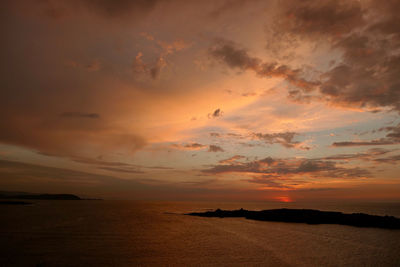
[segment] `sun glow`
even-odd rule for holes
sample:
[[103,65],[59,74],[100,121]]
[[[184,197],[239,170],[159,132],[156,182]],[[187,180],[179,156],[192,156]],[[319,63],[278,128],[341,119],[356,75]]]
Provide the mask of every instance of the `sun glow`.
[[290,197],[286,196],[278,196],[280,197],[275,197],[274,199],[279,202],[284,202],[286,203],[293,202],[293,201]]

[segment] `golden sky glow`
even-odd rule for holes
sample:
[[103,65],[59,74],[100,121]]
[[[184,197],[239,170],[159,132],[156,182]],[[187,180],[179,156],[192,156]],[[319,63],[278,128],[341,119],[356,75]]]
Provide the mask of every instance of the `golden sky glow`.
[[400,6],[396,1],[363,0],[359,1],[248,1],[236,0],[202,1],[158,0],[145,1],[59,0],[20,0],[5,2],[1,15],[3,30],[0,103],[0,187],[5,190],[45,192],[69,192],[104,197],[128,198],[273,200],[287,202],[303,199],[400,199],[400,118],[400,42],[398,13]]

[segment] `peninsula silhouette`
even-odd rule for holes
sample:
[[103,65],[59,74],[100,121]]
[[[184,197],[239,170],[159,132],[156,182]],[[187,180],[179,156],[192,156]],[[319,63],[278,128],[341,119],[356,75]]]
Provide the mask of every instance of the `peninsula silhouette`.
[[287,222],[292,223],[323,224],[336,224],[363,227],[372,227],[390,229],[400,229],[400,219],[392,216],[384,216],[370,215],[362,213],[358,213],[346,214],[341,212],[323,211],[308,209],[287,209],[277,209],[257,211],[243,210],[245,209],[235,210],[224,210],[218,209],[214,211],[188,213],[185,215],[205,217],[216,217],[220,218],[231,217],[242,217],[249,219],[263,221]]

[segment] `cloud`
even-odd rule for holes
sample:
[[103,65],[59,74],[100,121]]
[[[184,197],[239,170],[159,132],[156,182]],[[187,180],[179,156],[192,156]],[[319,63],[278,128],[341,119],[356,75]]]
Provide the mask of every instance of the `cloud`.
[[[330,0],[328,1],[293,1],[285,2],[281,7],[283,11],[277,14],[277,21],[271,28],[275,38],[273,44],[277,46],[283,44],[289,40],[310,42],[316,45],[322,44],[330,47],[331,52],[338,52],[342,55],[329,70],[323,72],[319,79],[320,85],[308,88],[315,90],[326,101],[339,106],[364,108],[376,111],[382,108],[388,108],[400,111],[400,95],[398,90],[400,82],[400,57],[397,52],[400,48],[400,33],[396,30],[400,24],[397,14],[400,10],[400,5],[395,1],[360,1]],[[290,96],[298,101],[310,100],[310,91],[298,86],[299,90],[293,90]]]
[[81,163],[93,165],[107,166],[112,167],[137,167],[138,165],[129,164],[129,163],[120,162],[110,161],[106,161],[97,159],[78,157],[72,157],[72,160],[76,162]]
[[370,146],[385,145],[389,145],[400,144],[400,124],[396,125],[398,126],[392,126],[380,128],[378,131],[384,131],[388,132],[386,135],[386,137],[369,141],[351,141],[335,142],[331,145],[334,147],[341,147],[362,146]]
[[227,12],[241,8],[246,4],[246,1],[244,0],[226,0],[228,1],[224,1],[223,4],[218,7],[212,11],[209,15],[210,17],[214,19],[218,19],[221,15]]
[[217,109],[212,113],[209,113],[208,116],[209,119],[214,118],[221,117],[223,115],[223,111],[219,108]]
[[224,152],[223,148],[219,146],[215,145],[209,145],[208,153],[209,152]]
[[56,1],[48,0],[42,1],[23,1],[27,4],[33,4],[43,16],[52,19],[63,19],[72,17],[78,14],[94,14],[99,17],[109,19],[136,19],[148,14],[154,9],[157,4],[158,0],[115,0],[111,1],[105,0],[60,0]]
[[272,179],[277,179],[295,177],[306,175],[318,178],[322,177],[331,178],[359,178],[372,176],[368,170],[357,168],[347,168],[339,166],[333,161],[314,159],[276,159],[269,157],[263,159],[245,162],[231,161],[223,162],[208,169],[203,170],[203,173],[212,174],[237,173],[243,173],[252,175],[257,174],[262,175],[266,175]]
[[171,167],[159,166],[144,166],[142,167],[150,169],[163,170],[173,170],[175,169]]
[[153,80],[157,79],[161,71],[167,64],[165,59],[163,56],[159,56],[157,59],[155,63],[151,64],[151,65],[144,63],[142,59],[143,55],[140,51],[135,58],[135,59],[132,66],[135,73],[144,73],[149,75]]
[[86,147],[91,147],[91,152],[96,153],[101,153],[118,150],[124,151],[130,153],[142,148],[148,143],[143,137],[138,135],[129,133],[122,133],[121,129],[116,128],[111,132],[107,123],[97,119],[97,116],[92,114],[66,114],[58,120],[50,117],[41,117],[36,114],[32,113],[23,117],[18,116],[21,111],[19,111],[12,116],[5,117],[0,114],[0,127],[3,129],[0,132],[0,142],[6,144],[21,146],[48,154],[60,156],[76,156],[84,152]]
[[81,69],[91,72],[95,72],[100,70],[102,66],[102,63],[98,60],[94,60],[91,62],[87,64],[81,64],[81,63],[76,61],[68,60],[65,64],[70,67]]
[[389,140],[381,139],[377,139],[379,140],[363,141],[351,141],[335,142],[331,145],[334,147],[344,147],[363,146],[370,146],[387,145],[391,145],[399,143],[400,142],[394,142]]
[[[2,188],[24,188],[24,190],[33,190],[41,192],[54,192],[55,190],[59,192],[80,192],[84,191],[84,194],[92,193],[99,194],[96,190],[107,191],[105,185],[112,185],[115,189],[118,185],[120,179],[112,176],[102,175],[79,171],[61,168],[50,167],[13,161],[0,160],[0,175],[7,178],[0,181]],[[131,185],[140,187],[138,183],[131,181]]]
[[132,66],[134,73],[141,73],[149,75],[153,80],[157,79],[163,69],[169,65],[168,58],[171,55],[175,53],[191,46],[191,44],[186,42],[183,40],[179,39],[172,42],[166,42],[154,39],[154,36],[145,33],[140,34],[145,37],[148,41],[152,41],[156,43],[160,50],[159,54],[155,61],[151,63],[145,63],[143,60],[143,52],[138,52],[133,62]]
[[264,186],[264,190],[266,186],[269,189],[293,189],[293,186],[284,184],[286,181],[277,180],[276,177],[272,177],[269,175],[262,175],[260,176],[255,176],[250,179],[244,180],[251,183],[260,184]]
[[[74,170],[63,168],[51,167],[14,161],[0,160],[0,177],[7,177],[7,179],[0,179],[0,187],[4,190],[22,190],[30,192],[45,193],[70,193],[77,194],[81,196],[100,197],[108,197],[120,199],[133,199],[145,199],[149,196],[149,192],[156,195],[161,194],[168,194],[170,197],[183,192],[182,191],[167,185],[161,181],[155,181],[151,185],[152,180],[144,178],[132,179],[122,179],[117,176],[99,174]],[[118,170],[113,172],[117,174]]]
[[345,34],[350,32],[355,28],[363,25],[364,21],[362,7],[360,1],[331,0],[315,2],[317,1],[305,0],[307,1],[288,1],[283,3],[283,14],[280,13],[282,20],[277,21],[275,27],[280,28],[283,33],[288,32],[295,34],[301,35],[303,34],[309,36],[309,38],[319,37],[320,35],[331,36]]
[[211,134],[210,132],[210,136],[213,137],[221,137],[221,134],[212,132]]
[[98,169],[100,169],[114,172],[118,172],[134,174],[143,174],[146,172],[134,169],[125,168],[109,167],[98,167]]
[[314,89],[319,85],[319,81],[309,81],[301,77],[303,72],[299,69],[293,69],[286,65],[282,65],[275,62],[264,62],[259,58],[250,56],[245,48],[240,48],[233,42],[225,40],[219,40],[213,48],[212,46],[209,50],[210,55],[219,61],[234,69],[239,69],[243,71],[250,70],[255,72],[258,76],[267,78],[274,77],[279,77],[284,79],[291,84],[297,87],[299,87],[306,91],[310,91]]
[[261,60],[257,58],[249,56],[247,50],[240,48],[236,47],[236,45],[232,42],[224,40],[218,40],[215,47],[210,48],[209,52],[211,56],[224,63],[232,68],[237,68],[241,70],[252,70],[257,71],[261,64]]
[[394,155],[392,156],[391,156],[383,158],[374,159],[374,161],[379,163],[383,163],[398,164],[398,163],[400,160],[400,155]]
[[228,164],[237,162],[239,160],[244,159],[247,157],[240,155],[235,155],[230,158],[222,160],[219,161],[219,164]]
[[100,118],[100,115],[97,113],[93,113],[75,112],[65,112],[61,114],[60,113],[60,117],[71,118],[83,118],[96,119]]
[[[223,138],[225,139],[230,138],[244,140],[242,139],[255,140],[259,140],[267,144],[279,144],[287,148],[293,148],[305,150],[311,149],[303,143],[305,142],[296,141],[293,139],[301,134],[294,132],[278,132],[276,133],[253,133],[245,134],[227,133],[223,134],[217,133],[210,133],[211,137],[219,138]],[[244,146],[253,147],[259,144],[241,142],[237,143]]]
[[253,133],[251,138],[261,140],[268,144],[273,144],[277,143],[287,148],[298,148],[300,149],[309,150],[310,148],[306,146],[302,146],[302,143],[298,141],[293,140],[295,136],[300,134],[293,132],[283,132],[279,133],[274,133],[270,134],[266,133],[267,134],[257,133]]
[[188,143],[184,144],[172,144],[171,147],[175,149],[182,150],[199,150],[204,149],[208,146],[202,144],[196,143]]
[[391,150],[379,148],[374,148],[370,149],[365,152],[359,153],[345,154],[341,154],[329,156],[320,159],[327,160],[346,160],[344,161],[353,160],[363,160],[367,161],[374,160],[376,157],[381,156],[397,150]]
[[[396,1],[387,1],[383,3],[377,0],[365,1],[330,0],[326,1],[285,1],[278,4],[272,22],[267,25],[268,38],[267,50],[276,58],[286,59],[286,63],[264,61],[260,58],[250,55],[248,51],[231,41],[223,40],[217,40],[215,45],[209,49],[209,54],[215,59],[233,69],[237,69],[241,71],[252,71],[259,77],[273,77],[282,78],[291,85],[288,89],[288,97],[297,102],[324,101],[330,104],[343,107],[364,109],[374,112],[384,109],[391,109],[400,112],[400,95],[398,90],[400,82],[400,56],[398,52],[400,48],[399,18],[400,6]],[[315,67],[294,67],[288,62],[300,59],[302,55],[278,55],[284,53],[290,53],[291,49],[296,53],[296,49],[305,44],[317,48],[321,47],[328,54],[335,55],[335,62],[327,67],[319,68]]]
[[170,146],[174,149],[183,150],[187,150],[191,151],[200,150],[204,149],[208,147],[207,153],[208,152],[224,152],[224,150],[220,147],[216,145],[209,145],[209,146],[197,143],[187,143],[185,144],[173,144]]
[[129,173],[137,174],[141,174],[146,173],[140,169],[144,168],[149,169],[168,170],[172,170],[173,168],[162,166],[146,166],[122,162],[112,161],[108,161],[97,159],[78,157],[74,157],[70,159],[72,160],[79,163],[99,166],[98,167],[98,169],[101,169],[111,171]]
[[[116,62],[111,64],[118,70],[110,68],[111,58],[103,60],[110,49],[96,37],[109,35],[111,28],[101,27],[105,31],[101,33],[94,30],[99,25],[90,20],[80,20],[64,22],[47,21],[30,14],[33,5],[52,4],[61,5],[63,1],[22,1],[10,3],[24,9],[23,14],[16,14],[13,9],[7,9],[8,15],[3,17],[5,24],[10,25],[4,33],[5,42],[1,43],[3,51],[9,51],[0,67],[2,77],[0,95],[0,143],[22,147],[31,150],[62,156],[74,156],[84,154],[99,154],[114,151],[132,153],[144,147],[147,143],[145,135],[138,124],[127,123],[127,113],[131,116],[137,116],[139,111],[145,104],[147,96],[142,95],[140,103],[135,102],[138,96],[136,84],[130,84],[129,91],[120,74],[121,69]],[[72,68],[64,63],[71,58],[78,58],[80,62],[93,62],[92,58],[99,58],[104,65],[100,71],[82,72],[80,68]],[[39,41],[40,47],[21,40],[33,40]],[[54,26],[55,32],[49,29]],[[87,66],[92,69],[97,66]]]
[[116,17],[149,12],[154,8],[158,1],[156,0],[115,0],[111,1],[105,0],[86,0],[82,2],[90,9],[91,8],[96,10],[100,13],[106,16],[112,17]]

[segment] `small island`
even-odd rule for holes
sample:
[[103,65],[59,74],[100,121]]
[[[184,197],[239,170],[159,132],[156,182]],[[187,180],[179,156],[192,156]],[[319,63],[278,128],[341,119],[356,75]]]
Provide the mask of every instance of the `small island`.
[[323,211],[308,209],[284,209],[277,209],[257,211],[243,210],[245,209],[235,210],[224,210],[218,209],[214,211],[188,213],[184,215],[207,217],[216,217],[220,218],[231,217],[242,217],[248,219],[264,221],[284,222],[295,223],[320,224],[336,224],[363,227],[372,227],[390,229],[400,229],[400,219],[392,216],[384,216],[370,215],[362,213],[358,213],[346,214],[341,212]]

